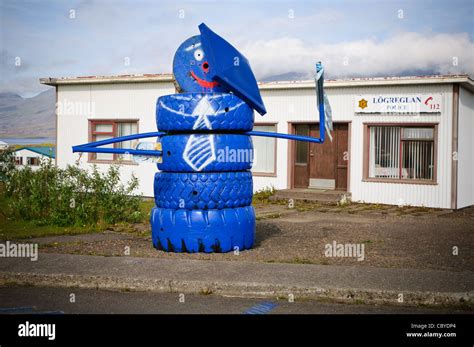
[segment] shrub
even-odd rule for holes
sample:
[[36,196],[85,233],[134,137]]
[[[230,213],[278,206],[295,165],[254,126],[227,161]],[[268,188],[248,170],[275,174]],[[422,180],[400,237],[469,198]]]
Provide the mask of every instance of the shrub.
[[23,219],[35,221],[39,224],[43,224],[63,226],[80,226],[93,225],[104,226],[121,222],[136,222],[141,219],[140,204],[141,197],[132,194],[138,186],[138,180],[134,175],[126,185],[120,182],[119,166],[112,166],[102,174],[95,165],[90,172],[77,166],[69,166],[63,170],[48,162],[43,162],[38,170],[34,171],[27,167],[23,169],[13,171],[6,183],[6,191],[10,198],[10,206],[16,216]]
[[15,169],[13,150],[11,147],[9,147],[5,149],[0,151],[0,182],[4,182],[8,180],[8,178],[10,175]]

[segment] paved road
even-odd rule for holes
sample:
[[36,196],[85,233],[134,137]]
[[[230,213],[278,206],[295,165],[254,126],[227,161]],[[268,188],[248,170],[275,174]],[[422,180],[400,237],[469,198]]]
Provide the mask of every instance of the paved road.
[[[195,295],[185,294],[183,303],[179,301],[179,294],[167,293],[126,292],[70,288],[55,288],[6,286],[8,287],[0,287],[0,313],[29,313],[52,312],[69,314],[74,313],[96,313],[117,314],[121,313],[152,314],[240,314],[244,313],[277,314],[340,314],[385,313],[453,313],[461,311],[394,306],[364,305],[354,305],[331,303],[323,303],[310,300],[290,302],[279,300],[228,297],[212,295]],[[75,303],[70,302],[71,294],[75,295]]]

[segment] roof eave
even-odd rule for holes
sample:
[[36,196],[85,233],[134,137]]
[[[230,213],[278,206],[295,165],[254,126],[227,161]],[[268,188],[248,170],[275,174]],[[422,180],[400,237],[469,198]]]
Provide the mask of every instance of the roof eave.
[[27,147],[22,147],[15,149],[15,152],[22,150],[28,150],[35,153],[48,157],[52,159],[55,159],[55,153],[47,154],[49,153],[44,153],[35,149],[36,148],[29,147],[25,146]]
[[[353,87],[376,86],[399,85],[415,85],[438,84],[452,84],[456,83],[460,84],[467,89],[474,91],[474,81],[467,75],[465,76],[451,76],[429,77],[394,78],[386,79],[384,78],[344,80],[326,80],[324,83],[325,88],[338,88],[345,87],[349,88]],[[288,81],[264,83],[259,83],[259,87],[261,90],[284,89],[315,89],[315,84],[313,80],[307,80],[305,81]]]
[[134,83],[141,82],[139,83],[154,82],[169,82],[173,83],[174,79],[172,74],[162,74],[158,75],[154,74],[145,74],[141,75],[133,75],[111,76],[90,76],[82,77],[60,78],[54,78],[50,77],[46,78],[40,78],[40,83],[46,85],[54,86],[63,85],[93,84],[103,84],[126,83]]
[[[404,77],[345,79],[335,80],[325,80],[325,88],[331,88],[378,86],[403,85],[451,84],[457,83],[474,93],[474,80],[467,75],[448,75],[444,76],[412,76]],[[63,85],[106,84],[123,83],[174,82],[174,78],[172,74],[145,74],[141,75],[102,76],[94,76],[63,78],[41,78],[40,83],[46,85],[54,86]],[[306,80],[302,81],[258,82],[259,90],[288,89],[314,89],[315,85],[313,80]]]

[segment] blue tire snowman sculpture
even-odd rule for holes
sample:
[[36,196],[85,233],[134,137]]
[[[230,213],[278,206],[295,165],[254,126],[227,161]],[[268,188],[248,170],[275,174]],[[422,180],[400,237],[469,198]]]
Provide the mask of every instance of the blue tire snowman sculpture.
[[[211,30],[204,23],[199,26],[200,34],[184,41],[176,51],[173,63],[173,71],[178,94],[159,96],[156,106],[157,132],[130,135],[74,146],[72,152],[85,152],[129,154],[147,158],[158,157],[158,170],[154,179],[155,206],[151,212],[152,241],[155,248],[169,252],[225,252],[249,249],[254,245],[256,223],[255,212],[251,204],[253,189],[251,169],[253,160],[253,148],[251,136],[260,136],[319,143],[324,143],[326,131],[332,130],[331,110],[323,89],[323,69],[321,63],[317,63],[315,80],[319,113],[320,138],[270,132],[252,131],[254,120],[254,110],[263,116],[266,112],[255,77],[246,58],[229,43]],[[158,137],[158,143],[138,143],[137,148],[99,148],[101,146],[150,137]]]
[[[200,24],[201,35],[194,36],[184,41],[176,52],[173,63],[173,70],[179,94],[165,95],[157,99],[156,112],[157,129],[168,134],[161,138],[163,161],[157,165],[160,172],[155,173],[154,192],[156,205],[151,212],[152,240],[155,248],[170,252],[225,252],[248,249],[253,246],[256,226],[254,209],[251,205],[253,190],[251,169],[253,158],[252,138],[244,133],[253,129],[254,117],[253,110],[255,103],[264,114],[264,108],[255,79],[245,58],[225,41],[203,24]],[[232,79],[232,72],[242,78],[237,85]],[[222,72],[222,68],[227,68],[230,61],[234,71]],[[218,82],[216,74],[228,80]],[[235,58],[240,61],[234,65]]]

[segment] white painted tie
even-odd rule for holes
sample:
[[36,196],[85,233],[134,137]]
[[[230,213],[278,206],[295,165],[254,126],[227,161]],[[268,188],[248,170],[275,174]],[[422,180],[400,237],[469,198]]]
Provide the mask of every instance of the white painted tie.
[[[183,154],[183,158],[188,165],[195,171],[201,171],[212,162],[216,160],[216,156],[214,142],[214,135],[194,134],[189,137]],[[217,114],[208,100],[206,95],[199,102],[193,111],[192,116],[198,116],[192,129],[212,130],[212,127],[208,117]]]

